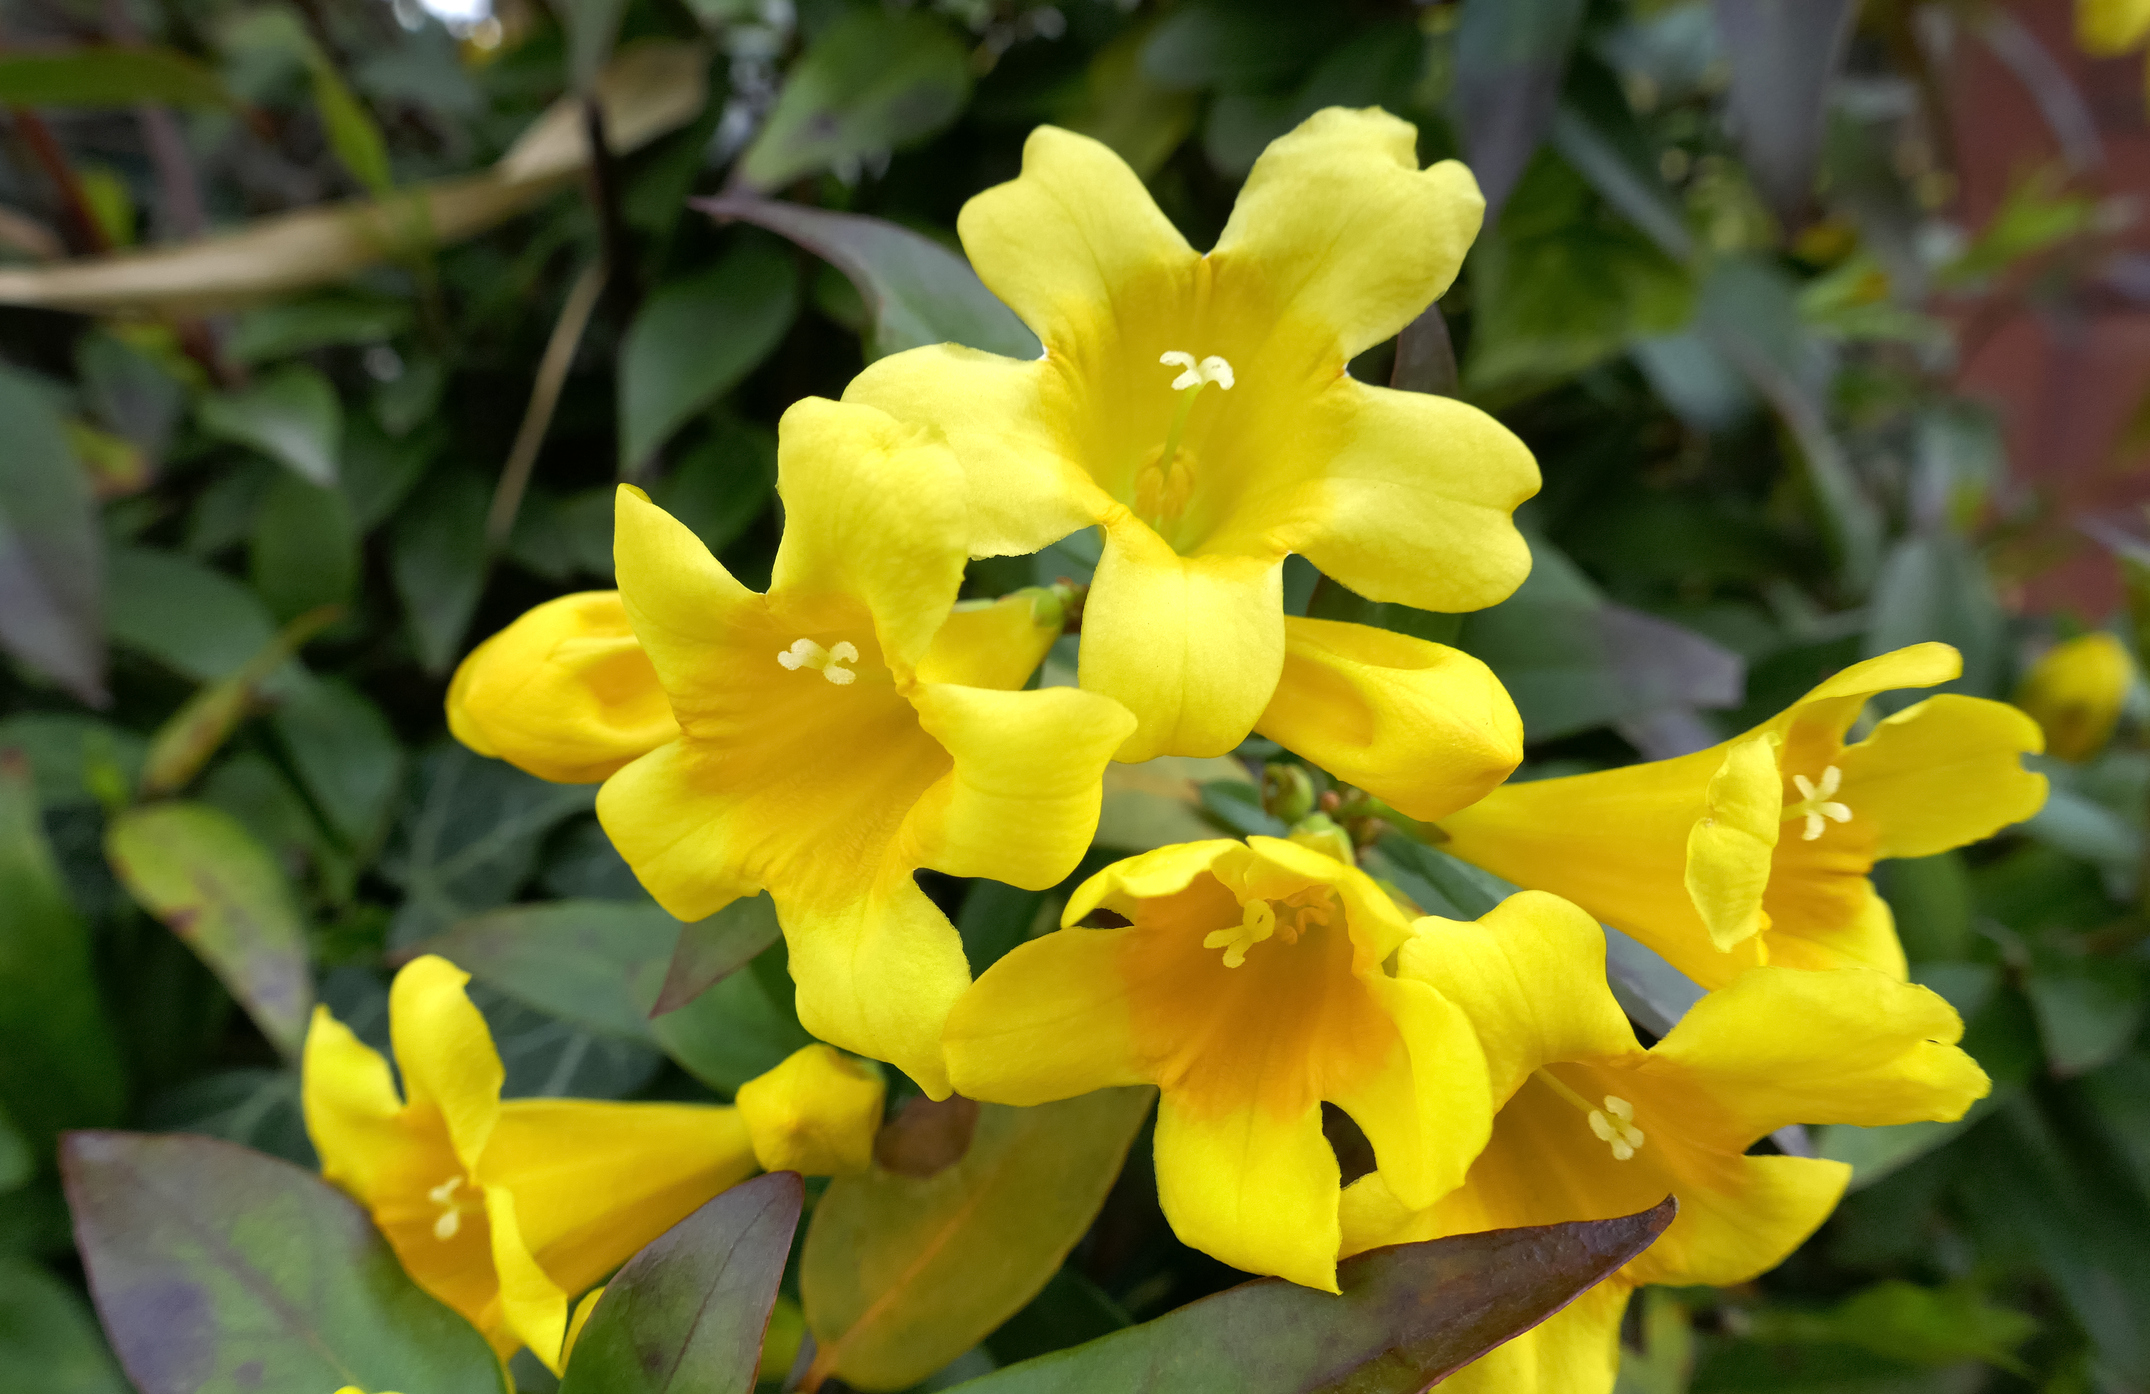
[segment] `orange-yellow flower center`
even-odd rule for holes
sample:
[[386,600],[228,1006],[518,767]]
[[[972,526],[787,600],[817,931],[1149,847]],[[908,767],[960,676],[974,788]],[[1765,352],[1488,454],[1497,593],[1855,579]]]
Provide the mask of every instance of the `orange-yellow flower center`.
[[1839,767],[1832,764],[1825,767],[1818,784],[1799,774],[1791,777],[1801,797],[1800,801],[1783,808],[1782,821],[1789,822],[1803,817],[1806,821],[1801,838],[1807,842],[1820,839],[1827,822],[1848,823],[1854,815],[1847,805],[1834,799],[1841,785],[1842,773]]
[[1247,953],[1254,945],[1274,939],[1288,945],[1296,943],[1305,932],[1328,925],[1337,907],[1328,887],[1314,886],[1279,900],[1257,899],[1244,904],[1241,925],[1211,931],[1203,941],[1204,948],[1222,948],[1225,967],[1234,968],[1243,965]]
[[1180,394],[1180,401],[1165,440],[1135,473],[1133,511],[1162,535],[1174,530],[1186,511],[1194,492],[1197,462],[1194,453],[1184,446],[1184,437],[1197,398],[1211,383],[1228,392],[1236,385],[1232,366],[1221,356],[1212,355],[1198,361],[1192,353],[1171,350],[1160,357],[1160,364],[1183,368],[1170,386]]

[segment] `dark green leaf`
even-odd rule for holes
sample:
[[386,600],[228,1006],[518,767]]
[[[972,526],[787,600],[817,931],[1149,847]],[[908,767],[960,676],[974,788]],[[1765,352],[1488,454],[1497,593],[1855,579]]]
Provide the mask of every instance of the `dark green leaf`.
[[37,1159],[4,1107],[0,1105],[0,1196],[13,1191],[30,1180],[37,1170]]
[[48,1394],[130,1394],[130,1388],[100,1334],[94,1317],[75,1291],[39,1267],[21,1259],[0,1256],[0,1388]]
[[377,707],[357,689],[338,679],[314,679],[309,675],[286,685],[271,720],[274,729],[305,787],[332,827],[353,849],[370,850],[384,832],[389,810],[402,781],[403,755],[395,736]]
[[2093,956],[2041,951],[2034,956],[2033,969],[2023,983],[2053,1072],[2063,1076],[2079,1074],[2109,1062],[2129,1046],[2141,1024],[2145,1010],[2143,972],[2135,962]]
[[777,469],[776,437],[766,429],[724,416],[706,438],[683,457],[651,491],[654,502],[696,533],[713,554],[721,554],[766,510],[774,493]]
[[237,105],[215,73],[184,53],[164,47],[87,46],[58,52],[0,54],[0,103],[11,105],[132,109],[143,101],[191,107],[229,107]]
[[184,387],[163,365],[108,332],[91,332],[76,342],[75,359],[85,398],[103,426],[132,441],[153,465],[162,460],[185,405]]
[[885,221],[861,215],[828,212],[799,205],[730,194],[722,198],[697,201],[696,206],[716,218],[746,221],[783,235],[841,270],[861,293],[873,318],[866,346],[868,359],[931,343],[952,342],[1014,358],[1034,359],[1041,350],[1037,338],[984,286],[962,257],[921,234]]
[[349,503],[337,488],[317,486],[293,474],[284,474],[272,485],[257,512],[249,552],[251,582],[279,620],[287,620],[322,606],[347,604],[355,593],[360,571],[359,536]]
[[486,570],[485,521],[489,498],[487,487],[469,470],[453,469],[435,472],[404,506],[391,535],[390,569],[421,661],[429,672],[445,673],[455,661],[484,586]]
[[34,713],[0,720],[0,750],[19,750],[28,760],[36,783],[36,801],[48,809],[97,803],[98,797],[90,782],[92,765],[109,761],[119,774],[119,785],[131,789],[139,775],[148,744],[142,736],[87,716],[61,713]]
[[965,48],[942,22],[925,14],[873,8],[854,10],[819,34],[792,68],[759,135],[741,158],[738,175],[752,188],[777,189],[802,176],[825,169],[856,175],[862,160],[931,135],[956,118],[970,93],[971,70]]
[[1646,1249],[1672,1220],[1676,1204],[1669,1198],[1653,1210],[1617,1219],[1488,1232],[1378,1249],[1339,1265],[1340,1298],[1272,1278],[1254,1281],[1074,1350],[1048,1355],[960,1386],[968,1394],[1056,1394],[1095,1390],[1191,1394],[1416,1394],[1504,1340],[1540,1322]]
[[1858,9],[1855,0],[1712,0],[1731,68],[1731,125],[1758,185],[1786,225],[1793,225],[1810,203],[1816,163],[1821,150],[1829,85],[1846,51]]
[[1584,7],[1580,0],[1465,0],[1454,39],[1456,74],[1453,103],[1469,162],[1486,197],[1488,225],[1497,223],[1507,200],[1554,119],[1562,79]]
[[1229,92],[1272,88],[1309,68],[1331,45],[1342,28],[1333,7],[1300,5],[1274,0],[1229,4],[1214,0],[1199,0],[1172,11],[1150,34],[1141,48],[1141,71],[1150,81],[1169,89],[1221,88]]
[[294,1058],[302,1044],[313,1000],[304,923],[285,876],[269,852],[232,817],[205,804],[175,801],[132,808],[110,823],[106,851],[116,874],[141,906],[180,936],[216,973],[272,1043]]
[[1072,1266],[1061,1268],[1033,1300],[986,1339],[986,1348],[998,1362],[1007,1364],[1079,1345],[1133,1325],[1132,1317],[1112,1297]]
[[91,489],[49,398],[30,381],[12,370],[0,368],[0,426],[8,445],[0,454],[0,643],[26,663],[46,673],[85,703],[105,705],[104,600],[100,560],[103,550]]
[[202,399],[196,411],[201,425],[210,434],[249,447],[281,463],[307,481],[323,487],[333,487],[337,480],[342,422],[341,405],[331,384],[317,371],[301,365],[289,365],[261,378],[249,388]]
[[379,198],[392,194],[395,184],[382,134],[368,111],[343,80],[331,60],[314,45],[307,46],[315,105],[332,148],[340,162],[366,191]]
[[1902,709],[1936,692],[1956,692],[1983,697],[2000,697],[2009,645],[2005,618],[1987,572],[1966,540],[1951,531],[1914,534],[1897,541],[1884,559],[1872,593],[1864,651],[1868,657],[1929,640],[1949,643],[1963,655],[1963,676],[1938,688],[1882,695],[1876,699],[1884,711]]
[[125,1098],[125,1083],[111,1025],[100,1002],[92,971],[88,928],[67,895],[46,838],[28,764],[16,750],[0,749],[0,1042],[0,1099],[28,1148],[42,1166],[62,1128],[108,1124],[117,1118]]
[[763,895],[737,900],[705,919],[681,926],[665,975],[661,991],[651,1009],[656,1016],[670,1013],[686,1005],[707,989],[761,955],[781,936],[772,899]]
[[248,311],[237,319],[227,348],[233,357],[245,363],[258,363],[289,357],[330,345],[382,343],[407,329],[413,319],[410,305],[401,300],[341,293],[276,302]]
[[798,289],[794,260],[780,247],[756,235],[708,270],[660,289],[641,309],[622,346],[620,364],[620,463],[623,473],[637,471],[687,420],[738,383],[776,347],[797,312]]
[[1029,937],[1047,901],[1046,892],[1025,890],[987,879],[973,879],[956,922],[973,975],[981,974],[994,962]]
[[724,1191],[643,1249],[607,1285],[575,1347],[560,1394],[750,1394],[756,1383],[763,1338],[800,1214],[804,1194],[797,1173],[783,1172],[760,1177]]
[[261,1394],[265,1391],[422,1390],[429,1394],[500,1394],[499,1363],[477,1331],[406,1278],[392,1251],[357,1204],[322,1180],[298,1168],[224,1142],[199,1137],[87,1132],[70,1136],[63,1156],[67,1187],[90,1283],[121,1362],[142,1394]]
[[649,1006],[681,930],[680,922],[654,905],[639,906],[614,902],[562,900],[491,910],[462,921],[416,948],[448,959],[481,980],[533,1008],[594,1031],[642,1042],[652,1041]]
[[207,682],[238,670],[274,640],[277,626],[264,605],[245,587],[220,572],[176,554],[144,548],[122,548],[110,560],[111,629],[114,642],[149,655],[180,674]]

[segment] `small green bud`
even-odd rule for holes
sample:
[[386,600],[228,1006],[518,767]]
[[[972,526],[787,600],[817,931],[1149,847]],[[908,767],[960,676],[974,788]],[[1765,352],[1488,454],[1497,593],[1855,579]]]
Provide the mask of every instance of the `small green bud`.
[[1315,792],[1312,780],[1305,768],[1299,765],[1279,762],[1265,765],[1262,786],[1262,805],[1265,811],[1286,824],[1297,824],[1315,809]]
[[1327,855],[1347,865],[1356,865],[1354,844],[1349,834],[1326,814],[1313,813],[1294,823],[1288,835],[1289,841]]

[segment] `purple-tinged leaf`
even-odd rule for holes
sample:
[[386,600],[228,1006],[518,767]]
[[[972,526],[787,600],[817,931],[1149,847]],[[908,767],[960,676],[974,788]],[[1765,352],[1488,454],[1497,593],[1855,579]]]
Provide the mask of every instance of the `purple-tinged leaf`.
[[1390,384],[1392,388],[1453,397],[1458,394],[1458,369],[1452,339],[1441,307],[1437,300],[1399,333]]
[[747,964],[777,941],[781,933],[772,901],[765,895],[735,901],[710,917],[681,926],[660,993],[649,1015],[663,1016],[687,1005],[710,987]]
[[797,1173],[781,1172],[759,1177],[721,1193],[644,1248],[607,1285],[575,1345],[560,1394],[750,1394],[756,1383],[764,1334],[801,1211],[804,1190]]
[[1563,78],[1583,9],[1582,0],[1465,0],[1455,39],[1454,111],[1463,137],[1467,160],[1486,199],[1486,224],[1492,226],[1553,121]]
[[103,543],[91,489],[52,405],[31,381],[10,370],[0,369],[0,430],[5,432],[8,448],[0,454],[0,644],[91,706],[107,706],[103,625]]
[[185,1135],[76,1132],[62,1143],[63,1176],[90,1288],[114,1350],[141,1394],[264,1394],[268,1391],[421,1390],[428,1394],[500,1394],[499,1365],[484,1339],[461,1318],[413,1284],[358,1204],[307,1171],[230,1143]]
[[1858,7],[1855,0],[1714,0],[1715,14],[1731,65],[1730,107],[1735,133],[1760,190],[1785,224],[1793,225],[1808,208],[1823,135],[1827,88],[1843,58]]
[[1105,1389],[1128,1394],[1416,1394],[1506,1340],[1545,1320],[1649,1247],[1677,1213],[1670,1197],[1649,1211],[1614,1219],[1495,1231],[1373,1250],[1339,1265],[1340,1297],[1268,1277],[1183,1307],[1145,1324],[957,1386],[966,1394],[1066,1394]]

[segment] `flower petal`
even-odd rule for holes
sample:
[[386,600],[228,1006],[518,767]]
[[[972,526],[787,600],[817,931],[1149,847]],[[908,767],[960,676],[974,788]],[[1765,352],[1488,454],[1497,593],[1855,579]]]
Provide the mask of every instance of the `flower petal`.
[[500,1307],[503,1325],[555,1374],[560,1372],[568,1318],[568,1294],[546,1274],[523,1241],[519,1227],[516,1200],[506,1187],[488,1187],[485,1195],[494,1266],[500,1278]]
[[1746,738],[1725,747],[1724,762],[1707,786],[1703,813],[1689,832],[1683,878],[1690,899],[1717,950],[1726,951],[1760,933],[1767,925],[1763,902],[1779,837],[1783,791],[1775,747],[1768,739]]
[[1285,1116],[1263,1106],[1215,1108],[1209,1100],[1192,1101],[1168,1089],[1160,1099],[1154,1142],[1159,1199],[1166,1217],[1182,1241],[1230,1265],[1258,1274],[1271,1274],[1324,1291],[1336,1292],[1335,1263],[1341,1236],[1338,1217],[1339,1171],[1333,1150],[1323,1133],[1318,1102]]
[[1028,1107],[1120,1085],[1150,1082],[1152,1074],[1138,1057],[1131,1033],[1130,983],[1122,965],[1131,928],[1061,930],[1017,946],[983,973],[951,1011],[943,1037],[950,1080],[957,1093],[987,1101]]
[[1458,650],[1367,626],[1288,616],[1284,620],[1286,648],[1281,678],[1255,730],[1347,782],[1365,789],[1414,819],[1433,820],[1476,801],[1505,779],[1521,760],[1524,733],[1513,701],[1485,664]]
[[678,734],[679,729],[654,667],[635,638],[617,591],[567,595],[535,607],[473,651],[456,670],[447,702],[449,725],[463,743],[484,755],[501,758],[538,777],[562,783],[593,783]]
[[721,683],[748,656],[739,650],[742,626],[767,618],[767,603],[733,578],[692,531],[648,500],[641,490],[623,484],[616,493],[614,557],[623,606],[636,638],[649,657],[666,691],[677,698]]
[[1769,731],[1785,732],[1786,748],[1781,763],[1786,770],[1803,771],[1809,763],[1824,764],[1804,758],[1804,746],[1813,742],[1830,756],[1871,696],[1900,688],[1934,686],[1962,676],[1962,660],[1957,650],[1945,644],[1929,642],[1913,645],[1856,663],[1830,676],[1774,718],[1746,734],[1754,735]]
[[1336,358],[1342,361],[1395,334],[1447,290],[1483,220],[1484,201],[1469,170],[1453,159],[1419,170],[1415,127],[1379,109],[1327,108],[1270,144],[1250,171],[1225,229],[1210,256],[1220,289],[1244,282],[1269,300],[1274,316],[1291,331],[1319,333],[1334,342]]
[[1018,555],[1036,551],[1099,520],[1109,501],[1081,464],[1082,448],[1070,431],[1079,417],[1074,385],[1060,363],[1045,360],[1019,361],[950,343],[913,349],[875,360],[846,387],[842,400],[875,407],[905,421],[930,423],[944,433],[963,475],[968,549],[975,556]]
[[1822,1225],[1834,1210],[1850,1179],[1851,1167],[1835,1161],[1787,1156],[1714,1156],[1679,1179],[1680,1214],[1653,1245],[1624,1268],[1619,1277],[1638,1284],[1729,1286],[1750,1281],[1780,1264]]
[[1088,337],[1163,284],[1177,282],[1198,259],[1131,169],[1103,143],[1059,128],[1040,125],[1025,141],[1020,177],[970,198],[959,215],[958,231],[971,262],[986,285],[1044,341],[1049,354]]
[[[1908,978],[1908,963],[1888,905],[1864,875],[1831,877],[1783,875],[1781,871],[1764,906],[1772,921],[1766,944],[1769,965],[1822,971],[1855,968],[1874,969],[1901,983]],[[1722,987],[1737,979],[1738,972],[1728,966],[1723,976],[1697,980],[1707,987]]]
[[1081,686],[1122,703],[1140,722],[1116,756],[1129,764],[1162,755],[1215,756],[1233,749],[1250,733],[1274,693],[1284,654],[1281,577],[1282,559],[1234,555],[1180,556],[1139,520],[1118,509],[1108,527],[1107,541],[1085,609],[1079,664]]
[[1642,1049],[1605,982],[1605,937],[1597,922],[1576,906],[1545,892],[1526,891],[1510,896],[1474,923],[1425,916],[1414,924],[1415,935],[1399,953],[1398,974],[1427,983],[1460,1008],[1476,1026],[1484,1051],[1494,1106],[1504,1103],[1532,1072],[1551,1062],[1630,1056]]
[[1329,385],[1316,403],[1337,442],[1334,453],[1307,479],[1319,496],[1296,509],[1272,534],[1279,545],[1300,553],[1326,574],[1369,599],[1446,612],[1477,610],[1507,598],[1530,572],[1530,549],[1511,519],[1515,508],[1539,490],[1539,471],[1528,449],[1492,416],[1454,399],[1363,384],[1343,376]]
[[1728,1150],[1742,1151],[1760,1137],[1790,1123],[1849,1123],[1865,1127],[1958,1118],[1991,1087],[1982,1069],[1954,1044],[1962,1035],[1962,1021],[1945,1000],[1928,990],[1864,968],[1821,972],[1767,966],[1746,972],[1729,987],[1700,1000],[1652,1052],[1641,1073],[1679,1082],[1716,1115],[1693,1124],[1714,1131]]
[[1488,1137],[1494,1112],[1483,1067],[1484,1055],[1469,1016],[1425,982],[1377,977],[1365,978],[1365,986],[1394,1023],[1400,1046],[1376,1073],[1350,1067],[1322,1073],[1321,1095],[1341,1107],[1364,1131],[1390,1187],[1404,1203],[1422,1208],[1460,1184]]
[[918,681],[1002,690],[1021,690],[1064,631],[1065,607],[1045,588],[1026,588],[989,602],[960,602],[952,610],[916,668]]
[[1134,728],[1133,716],[1111,699],[1067,687],[1009,692],[942,684],[920,684],[912,695],[922,727],[952,755],[955,766],[919,799],[903,829],[907,859],[951,875],[988,878],[1029,889],[1052,887],[1075,870],[1095,833],[1101,801],[1103,769]]
[[1617,1275],[1590,1289],[1538,1325],[1514,1337],[1447,1377],[1438,1387],[1446,1394],[1613,1394],[1620,1363],[1620,1329],[1633,1286]]
[[474,1173],[499,1116],[504,1070],[484,1019],[464,992],[470,976],[441,957],[425,954],[400,969],[390,988],[390,1027],[395,1057],[409,1105],[416,1110],[437,1109],[464,1169]]
[[387,1061],[331,1015],[327,1007],[316,1005],[304,1047],[302,1097],[306,1129],[320,1158],[324,1177],[369,1203],[396,1179],[410,1144],[410,1135]]
[[1224,874],[1252,859],[1247,845],[1234,839],[1215,839],[1198,842],[1173,844],[1115,862],[1093,875],[1075,890],[1063,912],[1062,925],[1071,927],[1100,907],[1128,917],[1139,901],[1167,897],[1187,889],[1199,876]]
[[922,427],[905,425],[873,407],[806,397],[787,410],[779,424],[779,493],[786,509],[786,525],[773,567],[770,594],[851,596],[869,609],[883,653],[900,668],[917,662],[956,600],[968,554],[962,476],[945,442]]
[[2038,753],[2043,746],[2041,730],[2028,715],[2003,703],[1942,693],[1882,720],[1866,739],[1846,749],[1838,762],[1844,773],[1839,798],[1851,808],[1854,820],[1869,819],[1875,824],[1875,857],[1924,857],[1976,841],[2036,813],[2047,795],[2046,777],[2022,769],[2020,755]]
[[751,1139],[753,1154],[764,1171],[790,1170],[812,1175],[839,1175],[871,1170],[875,1136],[882,1119],[886,1085],[878,1072],[819,1042],[801,1048],[775,1067],[739,1086],[734,1103]]
[[2075,7],[2076,40],[2084,52],[2099,56],[2113,56],[2125,53],[2140,45],[2145,34],[2150,32],[2150,0],[2080,0]]

